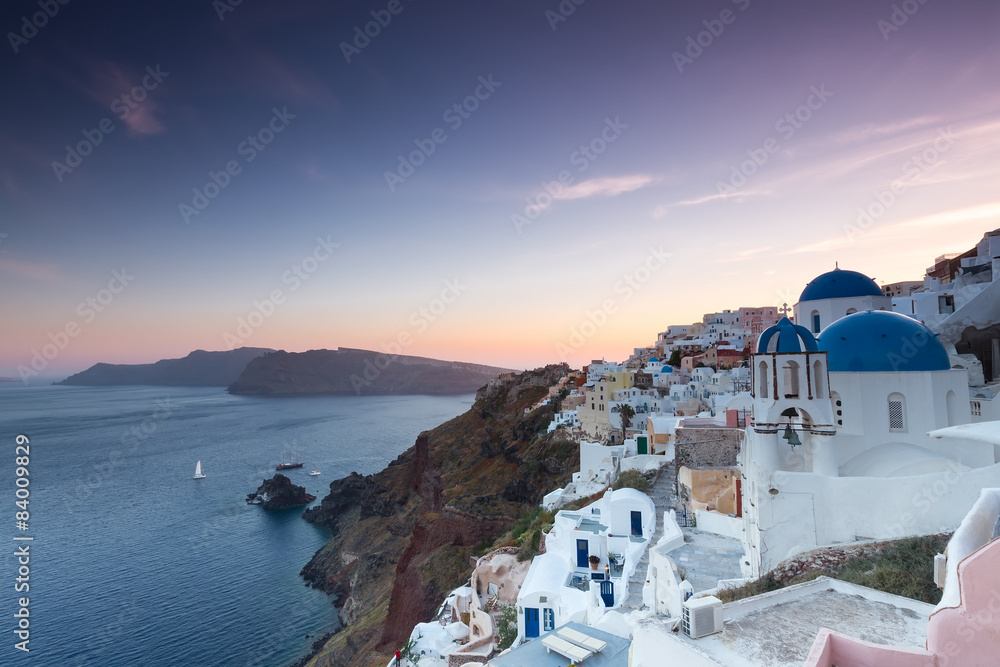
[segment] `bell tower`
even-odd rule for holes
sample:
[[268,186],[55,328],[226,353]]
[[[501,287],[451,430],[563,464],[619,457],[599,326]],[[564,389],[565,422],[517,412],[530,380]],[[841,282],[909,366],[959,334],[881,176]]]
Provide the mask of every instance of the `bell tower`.
[[837,476],[836,462],[829,441],[836,432],[831,399],[826,352],[820,351],[815,338],[809,330],[793,323],[786,317],[764,332],[759,337],[757,352],[752,357],[752,430],[763,436],[773,435],[775,449],[771,463],[778,470],[809,472]]

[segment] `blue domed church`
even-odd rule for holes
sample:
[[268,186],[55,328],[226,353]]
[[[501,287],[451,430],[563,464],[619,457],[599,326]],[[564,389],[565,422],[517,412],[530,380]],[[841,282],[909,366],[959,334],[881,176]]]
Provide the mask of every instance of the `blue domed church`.
[[838,269],[822,274],[807,284],[800,296],[799,301],[794,307],[795,322],[809,329],[814,335],[818,335],[824,328],[836,320],[853,313],[868,310],[878,310],[891,311],[892,307],[891,297],[884,295],[881,288],[870,277],[855,271]]
[[796,307],[796,324],[785,318],[760,335],[752,362],[752,419],[742,451],[745,576],[760,576],[784,560],[812,548],[869,539],[886,539],[954,530],[983,487],[1000,485],[1000,446],[961,438],[928,436],[931,431],[971,422],[967,370],[951,368],[948,352],[932,331],[911,317],[879,309],[883,297],[877,285],[864,274],[837,269],[810,281]]

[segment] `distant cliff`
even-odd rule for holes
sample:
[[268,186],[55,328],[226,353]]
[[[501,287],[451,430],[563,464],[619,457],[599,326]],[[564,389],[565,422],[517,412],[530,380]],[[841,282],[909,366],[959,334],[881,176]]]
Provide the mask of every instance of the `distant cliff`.
[[149,364],[125,365],[99,363],[56,384],[82,386],[145,385],[170,386],[226,386],[237,379],[251,360],[274,350],[244,347],[229,351],[210,351],[197,350],[180,359],[168,359]]
[[390,394],[453,394],[470,393],[509,370],[470,363],[445,361],[404,355],[392,355],[371,351],[342,348],[336,350],[314,350],[301,353],[273,352],[251,361],[242,374],[227,390],[232,394],[270,396],[287,396],[317,394],[350,394],[367,395]]
[[560,432],[544,433],[554,414],[551,403],[526,414],[525,410],[539,400],[569,369],[564,365],[555,365],[491,381],[478,392],[473,407],[464,414],[420,435],[414,445],[376,475],[363,476],[355,473],[334,482],[320,505],[306,511],[305,518],[328,528],[333,536],[301,572],[309,582],[333,595],[345,628],[333,636],[308,663],[310,667],[383,667],[408,636],[416,623],[430,620],[446,594],[469,578],[471,556],[480,554],[520,516],[536,509],[545,493],[567,483],[579,465],[579,446]]

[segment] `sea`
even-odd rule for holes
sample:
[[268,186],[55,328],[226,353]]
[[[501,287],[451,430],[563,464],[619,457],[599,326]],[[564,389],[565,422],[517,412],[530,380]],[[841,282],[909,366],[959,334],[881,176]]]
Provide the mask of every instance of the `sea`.
[[[317,637],[339,627],[332,597],[306,586],[298,572],[329,537],[326,531],[301,519],[302,508],[273,512],[244,502],[283,458],[303,461],[304,467],[283,472],[321,501],[332,481],[352,473],[374,474],[413,444],[418,434],[466,411],[475,396],[418,396],[257,398],[228,395],[223,388],[25,386],[0,383],[0,508],[0,539],[7,542],[0,583],[0,664],[69,667],[79,665],[110,667],[159,666],[284,667],[306,654]],[[28,437],[28,492],[26,526],[18,526],[16,436]],[[16,649],[19,598],[28,597],[29,654]],[[20,565],[14,551],[28,545],[28,592],[15,592]],[[199,459],[206,478],[192,479]]]

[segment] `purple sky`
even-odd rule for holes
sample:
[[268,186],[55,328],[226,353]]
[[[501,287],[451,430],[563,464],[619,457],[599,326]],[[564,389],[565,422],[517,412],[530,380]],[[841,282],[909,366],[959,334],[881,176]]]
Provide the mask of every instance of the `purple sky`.
[[0,375],[15,376],[49,345],[41,376],[63,376],[99,361],[132,363],[242,345],[298,350],[344,346],[380,349],[402,340],[404,353],[525,367],[564,359],[577,366],[595,357],[622,358],[672,323],[686,323],[714,309],[795,302],[806,281],[839,263],[885,282],[919,278],[937,255],[970,248],[985,230],[1000,227],[1000,88],[1000,4],[970,1],[795,3],[758,0],[529,2],[264,2],[56,3],[36,2],[5,3],[0,158]]

